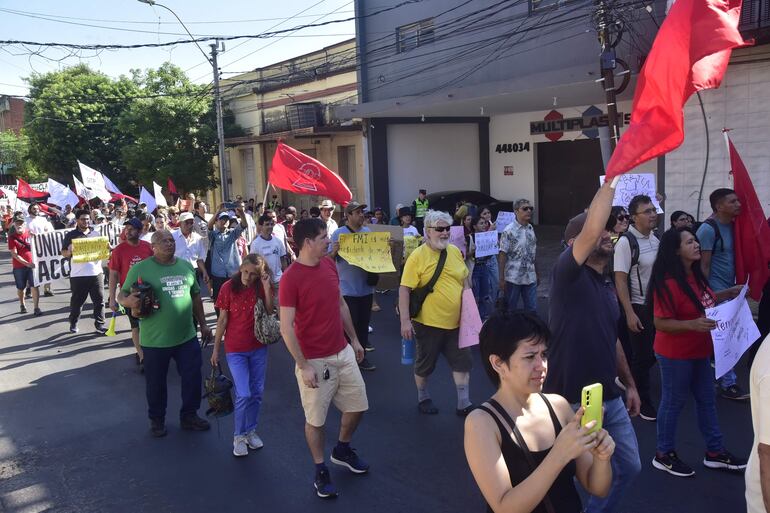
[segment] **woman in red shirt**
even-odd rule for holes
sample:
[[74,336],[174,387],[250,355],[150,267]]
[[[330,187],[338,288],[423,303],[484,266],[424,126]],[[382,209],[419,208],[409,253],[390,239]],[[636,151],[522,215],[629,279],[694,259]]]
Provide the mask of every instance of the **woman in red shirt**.
[[254,335],[254,312],[257,299],[263,301],[268,312],[272,312],[274,307],[269,268],[261,255],[249,254],[244,258],[239,270],[220,289],[215,306],[220,309],[211,361],[213,366],[219,365],[219,348],[226,333],[225,349],[228,366],[232,375],[235,391],[234,418],[235,424],[233,450],[234,456],[247,456],[249,448],[258,449],[264,445],[256,431],[257,423],[264,387],[267,358],[267,349]]
[[710,289],[700,266],[701,255],[699,241],[690,228],[670,229],[663,234],[650,279],[648,297],[653,305],[655,332],[654,348],[660,369],[662,395],[657,418],[657,451],[652,463],[655,468],[679,477],[690,477],[696,472],[679,459],[675,450],[675,440],[677,420],[691,392],[695,400],[699,428],[705,440],[707,449],[703,461],[706,467],[719,469],[738,470],[746,467],[746,460],[732,455],[725,449],[716,414],[714,376],[710,363],[713,347],[710,331],[717,325],[714,321],[705,317],[705,309],[715,306],[719,301],[736,297],[740,291],[739,286],[716,293]]
[[13,217],[13,225],[9,228],[8,246],[12,256],[12,263],[13,273],[20,305],[20,313],[27,313],[25,302],[25,291],[27,287],[31,288],[35,316],[42,315],[39,305],[39,287],[34,287],[34,266],[31,245],[32,236],[26,226],[23,212],[16,212]]

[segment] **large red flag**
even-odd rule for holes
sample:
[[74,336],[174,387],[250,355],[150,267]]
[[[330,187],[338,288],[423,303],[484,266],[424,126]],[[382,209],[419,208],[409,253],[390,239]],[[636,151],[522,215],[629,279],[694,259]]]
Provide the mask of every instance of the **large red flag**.
[[269,182],[276,187],[299,194],[324,196],[344,206],[352,200],[352,193],[343,180],[319,161],[279,141],[269,174]]
[[170,177],[167,180],[167,190],[168,188],[170,194],[177,195],[178,195],[177,190],[174,183],[173,182]]
[[21,198],[31,199],[38,198],[43,198],[48,196],[48,194],[44,192],[35,191],[27,182],[21,179],[17,179],[17,196]]
[[737,283],[744,283],[749,280],[749,296],[758,302],[761,297],[763,288],[770,276],[768,265],[770,261],[770,227],[747,170],[731,141],[725,134],[729,150],[735,191],[741,203],[741,212],[735,220],[735,239],[734,243],[736,278]]
[[690,96],[700,90],[718,87],[726,70],[732,49],[745,43],[738,30],[742,0],[676,0],[656,36],[651,51],[639,76],[635,92],[630,125],[619,142],[607,166],[606,175],[610,178],[622,174],[643,163],[679,147],[684,139],[683,107]]

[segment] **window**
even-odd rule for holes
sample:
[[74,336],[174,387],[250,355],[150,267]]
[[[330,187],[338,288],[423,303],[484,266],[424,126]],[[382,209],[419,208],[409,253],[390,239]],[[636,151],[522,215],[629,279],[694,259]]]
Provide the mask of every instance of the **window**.
[[397,53],[402,53],[434,41],[434,20],[430,18],[396,28],[397,46]]

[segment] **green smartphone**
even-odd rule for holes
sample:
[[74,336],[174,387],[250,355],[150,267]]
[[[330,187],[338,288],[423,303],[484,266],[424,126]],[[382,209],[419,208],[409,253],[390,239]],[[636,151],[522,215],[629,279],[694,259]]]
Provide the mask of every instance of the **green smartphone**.
[[584,409],[584,413],[581,422],[581,427],[592,421],[597,420],[596,425],[588,431],[591,433],[602,429],[603,403],[603,387],[601,383],[594,384],[585,386],[582,390],[581,397],[581,405]]

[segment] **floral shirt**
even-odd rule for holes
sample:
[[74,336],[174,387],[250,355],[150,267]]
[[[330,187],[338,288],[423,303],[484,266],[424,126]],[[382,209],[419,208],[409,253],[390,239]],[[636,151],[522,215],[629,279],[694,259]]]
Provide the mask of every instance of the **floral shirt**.
[[507,226],[501,235],[500,244],[500,252],[506,253],[506,259],[504,273],[505,281],[517,285],[529,285],[537,282],[535,263],[537,240],[532,224],[522,225],[515,220]]

